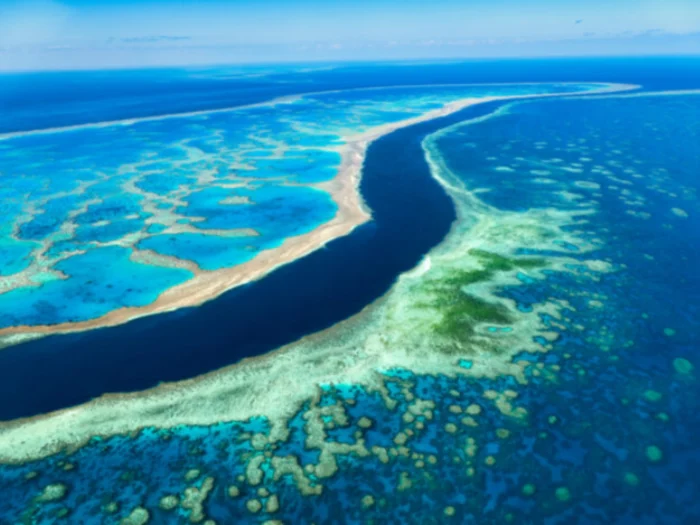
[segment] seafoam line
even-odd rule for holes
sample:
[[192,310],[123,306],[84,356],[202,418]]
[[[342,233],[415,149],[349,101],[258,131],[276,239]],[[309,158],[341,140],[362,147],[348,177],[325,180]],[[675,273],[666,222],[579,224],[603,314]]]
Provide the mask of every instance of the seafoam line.
[[[601,89],[592,90],[590,94],[603,93],[609,88],[618,89],[625,85],[599,82],[525,82],[521,83],[483,83],[449,84],[420,84],[396,86],[371,87],[342,90],[330,90],[283,96],[257,103],[230,107],[150,116],[79,124],[68,126],[55,127],[4,133],[0,133],[0,141],[19,137],[58,133],[88,129],[93,129],[117,126],[129,126],[139,123],[181,118],[186,118],[239,111],[257,107],[267,107],[279,104],[293,103],[307,97],[347,92],[372,91],[394,89],[429,88],[436,88],[453,87],[457,88],[472,87],[519,85],[525,86],[532,85],[554,85],[558,86],[571,85],[600,85]],[[639,86],[628,86],[628,88],[635,88]]]

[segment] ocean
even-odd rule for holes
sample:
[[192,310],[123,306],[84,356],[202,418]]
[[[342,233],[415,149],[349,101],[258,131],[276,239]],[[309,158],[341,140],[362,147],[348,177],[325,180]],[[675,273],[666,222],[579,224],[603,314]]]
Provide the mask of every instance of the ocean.
[[[84,411],[93,419],[75,419],[76,433],[98,436],[59,453],[0,466],[1,516],[31,522],[132,523],[213,522],[476,523],[694,523],[700,514],[698,382],[700,319],[699,245],[700,95],[672,91],[700,89],[700,62],[694,58],[511,61],[389,65],[359,64],[315,71],[278,70],[250,79],[221,70],[66,73],[57,85],[78,85],[90,92],[82,98],[65,86],[35,105],[42,82],[10,109],[5,132],[86,122],[87,114],[102,121],[257,102],[280,95],[377,85],[482,82],[622,82],[642,85],[638,92],[483,104],[393,132],[370,144],[359,189],[374,218],[347,236],[252,283],[236,288],[201,306],[143,318],[116,327],[44,338],[0,350],[0,417],[9,420],[73,406],[105,393],[139,391],[162,382],[186,379],[256,356],[326,329],[272,357],[252,359],[218,375],[190,383],[176,397],[155,393],[156,405],[139,405],[139,396],[109,399]],[[255,406],[258,414],[239,419],[236,404]],[[104,424],[105,414],[134,423]],[[247,383],[236,374],[247,366],[253,379]],[[53,104],[67,112],[60,118],[47,109]],[[62,425],[42,427],[67,436]],[[10,434],[0,427],[0,442]]]

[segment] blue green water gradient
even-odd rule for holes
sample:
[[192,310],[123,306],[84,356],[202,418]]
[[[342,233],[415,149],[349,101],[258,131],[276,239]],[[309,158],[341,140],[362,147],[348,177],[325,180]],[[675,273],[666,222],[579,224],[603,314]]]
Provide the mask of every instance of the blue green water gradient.
[[[700,366],[700,286],[696,269],[700,264],[700,215],[697,150],[700,94],[517,103],[478,123],[455,127],[435,140],[436,152],[451,171],[452,182],[474,191],[498,215],[542,209],[595,210],[570,227],[581,242],[596,246],[592,254],[571,243],[555,243],[561,250],[530,252],[525,241],[514,249],[549,261],[581,259],[581,265],[569,262],[569,271],[548,271],[537,280],[519,272],[520,283],[501,286],[498,293],[524,313],[553,300],[567,305],[564,315],[536,314],[545,326],[536,338],[543,351],[519,353],[514,361],[533,363],[526,371],[527,385],[508,374],[490,379],[438,374],[419,374],[407,369],[383,370],[384,395],[348,381],[322,386],[286,422],[289,433],[267,444],[271,423],[264,417],[204,426],[182,425],[168,430],[149,428],[130,436],[97,437],[79,450],[23,464],[0,466],[3,497],[0,510],[13,521],[117,523],[141,508],[153,522],[176,523],[208,518],[218,523],[256,523],[261,521],[361,523],[391,519],[403,523],[693,523],[700,513],[700,483],[695,468],[700,459],[696,436],[700,428],[697,373]],[[373,153],[383,160],[408,156],[398,151],[408,143],[420,151],[420,142],[406,130],[403,141],[382,141],[369,153],[367,177],[386,185]],[[326,474],[323,449],[361,444],[360,448],[332,454],[338,470]],[[452,356],[465,370],[490,357],[478,353]],[[582,262],[593,257],[610,265],[611,272],[594,275]],[[285,472],[278,460],[291,457],[301,471]],[[183,504],[188,494],[205,495],[199,507]],[[416,409],[415,399],[430,403],[430,411]],[[504,392],[499,404],[486,402]]]
[[4,135],[0,141],[0,171],[3,177],[0,211],[6,219],[0,233],[0,328],[46,325],[93,320],[120,308],[145,306],[155,301],[163,292],[195,275],[182,269],[183,261],[196,270],[219,270],[247,262],[262,251],[280,246],[286,239],[307,233],[334,218],[338,208],[328,192],[313,186],[335,178],[341,163],[341,149],[347,138],[378,126],[413,118],[457,100],[472,97],[520,95],[594,89],[596,84],[528,84],[491,86],[441,86],[329,92],[224,111],[177,115]]

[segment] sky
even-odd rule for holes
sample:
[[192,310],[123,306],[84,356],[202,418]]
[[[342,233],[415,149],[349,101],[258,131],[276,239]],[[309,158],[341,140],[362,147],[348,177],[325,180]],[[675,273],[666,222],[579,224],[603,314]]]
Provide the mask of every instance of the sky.
[[232,63],[332,61],[382,59],[464,58],[526,56],[700,54],[700,0],[0,0],[0,70],[39,70],[138,67]]

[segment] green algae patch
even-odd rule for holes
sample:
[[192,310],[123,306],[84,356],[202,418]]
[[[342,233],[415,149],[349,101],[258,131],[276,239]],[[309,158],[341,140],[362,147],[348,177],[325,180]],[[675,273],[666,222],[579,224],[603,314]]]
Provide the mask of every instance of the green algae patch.
[[499,273],[541,268],[546,264],[543,259],[515,258],[508,258],[501,255],[477,249],[473,249],[468,252],[481,264],[481,269],[465,270],[455,270],[445,277],[428,280],[425,284],[425,290],[433,301],[421,304],[422,307],[436,310],[442,318],[432,326],[435,333],[452,340],[463,340],[473,335],[478,324],[508,325],[514,321],[509,310],[504,305],[488,301],[468,292],[467,288],[476,284],[492,281]]
[[491,323],[506,324],[511,321],[506,309],[501,306],[492,304],[485,301],[469,295],[464,292],[456,291],[443,297],[435,305],[444,312],[442,320],[435,325],[435,330],[438,334],[459,339],[474,333],[474,325],[481,323]]
[[485,269],[493,272],[498,271],[506,271],[536,269],[540,268],[546,265],[546,261],[541,258],[510,258],[497,254],[478,249],[473,249],[468,252],[478,258],[485,268]]

